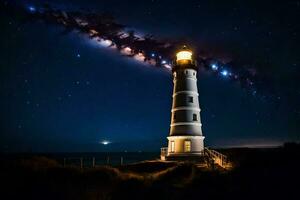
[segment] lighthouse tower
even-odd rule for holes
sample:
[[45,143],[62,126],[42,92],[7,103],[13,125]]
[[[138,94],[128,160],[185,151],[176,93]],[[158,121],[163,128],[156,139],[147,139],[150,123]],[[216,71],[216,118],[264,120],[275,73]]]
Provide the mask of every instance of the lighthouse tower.
[[204,137],[202,133],[199,102],[198,98],[197,79],[197,69],[196,64],[192,57],[192,51],[188,50],[185,45],[176,55],[176,60],[173,67],[173,83],[174,83],[171,121],[169,137],[167,137],[168,141],[168,147],[165,151],[165,160],[193,160],[202,157],[204,153],[204,145],[203,143]]

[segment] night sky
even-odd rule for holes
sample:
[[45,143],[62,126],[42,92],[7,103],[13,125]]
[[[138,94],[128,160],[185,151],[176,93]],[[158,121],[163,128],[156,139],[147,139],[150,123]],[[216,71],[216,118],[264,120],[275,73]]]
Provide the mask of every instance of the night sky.
[[[0,17],[0,92],[0,116],[1,124],[0,147],[1,151],[59,152],[64,151],[156,151],[166,145],[170,122],[172,97],[172,76],[169,70],[148,65],[122,55],[111,49],[99,47],[88,38],[74,31],[65,34],[63,26],[36,21],[26,22],[16,13],[1,12]],[[300,90],[299,85],[300,75],[300,44],[299,37],[300,1],[194,1],[190,0],[180,1],[141,0],[137,1],[71,0],[52,0],[49,4],[64,10],[80,10],[109,13],[122,23],[142,34],[152,34],[158,38],[176,40],[188,40],[199,49],[234,60],[238,60],[241,65],[252,65],[258,76],[263,77],[259,91],[248,89],[222,75],[199,70],[198,77],[198,86],[205,145],[213,147],[244,146],[262,146],[277,145],[287,141],[299,141],[300,121]],[[20,1],[16,2],[24,7],[37,6],[39,1]],[[104,140],[111,141],[107,146],[100,143]]]

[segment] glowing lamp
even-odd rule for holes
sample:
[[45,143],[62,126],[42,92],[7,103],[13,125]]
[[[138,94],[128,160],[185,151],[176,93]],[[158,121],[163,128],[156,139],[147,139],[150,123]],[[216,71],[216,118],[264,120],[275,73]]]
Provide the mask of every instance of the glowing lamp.
[[192,60],[192,53],[191,51],[183,50],[184,51],[180,51],[176,54],[177,60],[177,61],[184,60]]
[[193,54],[192,51],[188,50],[186,46],[182,46],[184,47],[178,52],[177,52],[176,56],[176,60],[177,64],[181,65],[181,64],[185,65],[186,64],[192,63],[193,60],[192,57]]

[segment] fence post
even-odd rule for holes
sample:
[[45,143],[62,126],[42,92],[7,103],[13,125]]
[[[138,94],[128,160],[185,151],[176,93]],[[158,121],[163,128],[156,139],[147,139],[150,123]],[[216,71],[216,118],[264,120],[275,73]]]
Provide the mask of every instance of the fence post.
[[110,161],[110,159],[108,155],[107,157],[107,165],[109,165]]
[[82,170],[83,166],[83,158],[81,156],[80,161],[80,167]]
[[123,165],[123,157],[121,155],[120,161],[120,165]]
[[95,157],[93,157],[92,163],[92,167],[95,168]]

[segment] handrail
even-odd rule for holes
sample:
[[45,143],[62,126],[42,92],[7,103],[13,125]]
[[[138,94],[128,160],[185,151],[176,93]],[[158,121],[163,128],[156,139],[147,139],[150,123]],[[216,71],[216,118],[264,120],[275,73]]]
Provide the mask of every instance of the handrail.
[[168,147],[164,147],[162,148],[161,149],[161,155],[160,153],[161,160],[165,160],[167,155],[168,155]]
[[[205,147],[204,150],[204,155],[205,155],[212,160],[213,160],[214,163],[225,169],[231,168],[232,166],[227,157],[227,156],[215,150]],[[161,149],[161,155],[160,153],[161,160],[166,160],[166,158],[168,155],[168,147],[164,147],[162,148]]]
[[231,167],[231,163],[228,160],[227,156],[215,150],[207,148],[206,146],[205,148],[205,152],[209,158],[211,158],[214,162],[215,163],[222,167],[226,169]]

